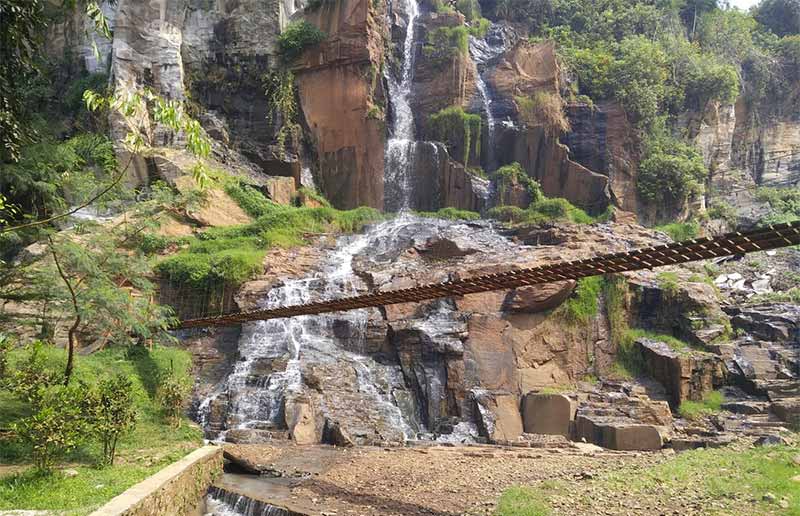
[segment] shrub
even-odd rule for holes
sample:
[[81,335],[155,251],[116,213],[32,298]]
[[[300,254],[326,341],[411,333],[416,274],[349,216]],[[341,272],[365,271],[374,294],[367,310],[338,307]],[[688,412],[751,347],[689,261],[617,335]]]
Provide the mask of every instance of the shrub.
[[434,218],[450,220],[476,220],[480,219],[480,214],[470,211],[449,207],[440,209],[436,212],[416,212],[418,216],[429,218]]
[[491,26],[491,22],[485,18],[481,17],[478,17],[470,23],[469,34],[477,38],[484,38],[488,32],[488,31]]
[[580,279],[572,296],[564,303],[564,311],[567,321],[573,324],[589,324],[598,312],[598,299],[603,286],[603,276],[593,276]]
[[735,226],[738,218],[738,214],[736,208],[726,201],[717,201],[708,209],[708,214],[711,219],[720,219],[732,226]]
[[532,204],[541,201],[544,197],[539,183],[528,175],[519,163],[508,164],[498,169],[493,176],[497,184],[497,190],[500,194],[499,203],[504,204],[509,200],[504,198],[509,187],[519,185],[523,186],[530,196]]
[[278,50],[282,57],[286,61],[291,61],[297,58],[307,48],[318,44],[325,40],[326,34],[310,23],[306,21],[296,21],[288,24],[278,38]]
[[800,189],[796,188],[759,188],[756,193],[756,197],[759,201],[764,202],[769,204],[772,212],[765,218],[764,222],[770,224],[789,222],[796,220],[800,217]]
[[429,119],[434,138],[445,143],[452,155],[458,149],[463,148],[462,163],[467,164],[469,160],[471,148],[475,157],[480,156],[481,129],[481,115],[465,113],[461,106],[451,106],[431,115]]
[[610,65],[609,74],[616,98],[639,125],[644,128],[649,128],[658,114],[666,93],[666,81],[668,76],[667,57],[660,45],[641,35],[626,37],[619,45],[619,58]]
[[433,63],[440,66],[448,62],[452,59],[458,56],[467,56],[469,51],[469,32],[467,28],[463,26],[458,26],[454,27],[439,27],[429,31],[423,48],[423,52],[428,59]]
[[228,181],[224,188],[225,192],[250,216],[256,218],[267,214],[281,207],[266,198],[262,193],[252,186],[234,181]]
[[570,131],[570,124],[564,112],[564,103],[559,94],[542,91],[536,91],[531,97],[515,97],[515,101],[520,114],[521,119],[527,126],[539,126],[543,127],[546,133],[552,136],[556,136],[562,133]]
[[513,206],[501,206],[490,209],[487,216],[506,222],[517,223],[536,224],[559,221],[570,221],[577,224],[590,224],[596,222],[594,218],[565,199],[561,198],[550,199],[546,198],[531,204],[526,210]]
[[12,427],[19,440],[31,446],[34,465],[38,470],[49,471],[57,458],[74,449],[85,441],[89,424],[87,417],[86,384],[75,384],[69,387],[60,385],[45,387],[40,385],[36,410],[32,415],[16,422]]
[[707,171],[702,157],[696,148],[669,137],[652,138],[647,144],[644,158],[640,165],[637,186],[638,191],[642,198],[650,202],[668,206],[681,205],[687,201],[690,197],[701,194],[704,190],[704,181],[707,175]]
[[101,379],[96,389],[91,392],[91,423],[92,431],[98,438],[103,446],[103,454],[102,461],[104,465],[113,465],[116,456],[117,444],[120,437],[132,431],[135,426],[137,413],[134,404],[132,380],[122,373],[111,377]]

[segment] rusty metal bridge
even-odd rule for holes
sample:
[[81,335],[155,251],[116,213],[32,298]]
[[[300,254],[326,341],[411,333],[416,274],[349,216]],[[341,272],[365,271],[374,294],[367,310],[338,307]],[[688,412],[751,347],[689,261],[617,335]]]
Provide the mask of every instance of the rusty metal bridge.
[[774,225],[745,232],[734,232],[720,236],[703,238],[619,253],[600,255],[593,258],[469,277],[415,287],[284,307],[240,312],[181,321],[179,328],[194,328],[216,326],[229,326],[251,321],[335,312],[444,298],[528,286],[605,274],[656,268],[657,267],[786,247],[800,244],[800,220],[789,223]]

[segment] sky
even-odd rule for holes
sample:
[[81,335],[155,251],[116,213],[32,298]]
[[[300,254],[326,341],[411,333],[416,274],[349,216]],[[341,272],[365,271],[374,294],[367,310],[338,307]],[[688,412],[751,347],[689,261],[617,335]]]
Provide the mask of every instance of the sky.
[[745,10],[757,4],[759,0],[730,0],[731,5]]

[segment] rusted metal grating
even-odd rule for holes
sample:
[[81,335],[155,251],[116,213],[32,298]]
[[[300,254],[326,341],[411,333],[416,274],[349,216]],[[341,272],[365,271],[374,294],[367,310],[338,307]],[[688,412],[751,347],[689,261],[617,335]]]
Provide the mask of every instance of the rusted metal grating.
[[271,309],[257,310],[181,321],[179,328],[188,328],[235,325],[241,322],[326,313],[410,302],[417,302],[447,297],[460,297],[464,295],[533,285],[605,274],[639,270],[694,261],[779,248],[800,244],[800,220],[790,223],[775,225],[746,232],[735,232],[717,237],[709,237],[654,247],[639,249],[624,253],[602,255],[587,259],[457,279],[444,282],[339,299]]

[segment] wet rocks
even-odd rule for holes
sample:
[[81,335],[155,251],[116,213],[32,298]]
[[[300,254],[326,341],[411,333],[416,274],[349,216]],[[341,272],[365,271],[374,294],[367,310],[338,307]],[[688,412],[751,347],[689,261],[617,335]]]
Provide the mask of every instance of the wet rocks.
[[740,308],[732,308],[727,311],[732,316],[731,323],[735,329],[740,329],[756,338],[765,341],[794,343],[800,347],[800,306],[786,303],[756,306]]
[[523,426],[516,396],[508,393],[497,392],[493,393],[485,390],[476,389],[471,392],[472,398],[475,404],[478,426],[482,436],[487,437],[491,442],[516,440],[523,432]]

